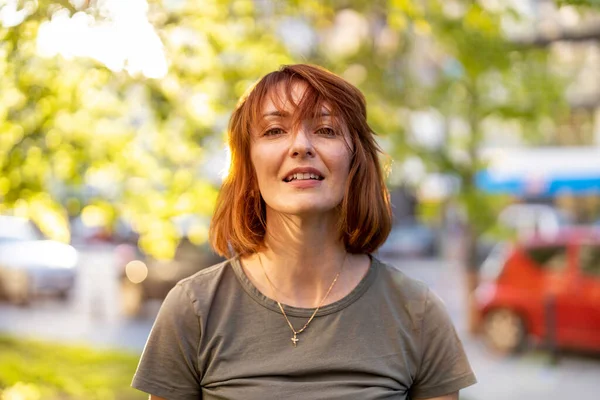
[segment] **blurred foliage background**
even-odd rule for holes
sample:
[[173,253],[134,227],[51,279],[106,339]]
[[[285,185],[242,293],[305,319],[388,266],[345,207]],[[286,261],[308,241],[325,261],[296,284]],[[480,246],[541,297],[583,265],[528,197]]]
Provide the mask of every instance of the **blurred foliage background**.
[[[239,96],[258,78],[286,63],[308,62],[325,66],[358,86],[369,99],[369,119],[388,155],[389,184],[416,183],[424,171],[457,176],[460,187],[456,199],[464,209],[473,237],[489,229],[504,199],[481,193],[474,184],[474,176],[484,165],[479,149],[509,131],[516,137],[501,139],[536,145],[591,143],[594,104],[572,102],[567,95],[581,65],[578,54],[566,55],[553,43],[582,40],[578,33],[558,32],[537,23],[537,14],[548,8],[566,11],[578,27],[597,20],[598,0],[566,0],[531,2],[485,0],[382,0],[366,1],[177,0],[1,0],[0,9],[0,213],[10,211],[33,218],[47,235],[68,242],[70,221],[79,217],[87,224],[113,229],[123,222],[139,234],[140,247],[161,259],[172,256],[179,234],[173,218],[184,215],[210,216],[227,159],[224,143],[228,118]],[[206,239],[206,224],[196,223],[190,236],[198,243]],[[424,205],[424,215],[435,215],[436,204]],[[594,29],[583,33],[597,38],[600,33]]]

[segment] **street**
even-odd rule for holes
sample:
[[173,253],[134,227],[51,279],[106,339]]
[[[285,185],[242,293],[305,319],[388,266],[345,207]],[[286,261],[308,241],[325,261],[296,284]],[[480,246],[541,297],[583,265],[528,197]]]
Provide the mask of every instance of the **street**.
[[[600,391],[600,356],[594,357],[570,354],[563,355],[557,365],[552,365],[547,354],[540,351],[531,352],[519,357],[504,358],[496,356],[483,347],[479,340],[469,337],[465,332],[465,322],[462,281],[458,264],[435,260],[385,260],[395,265],[409,275],[426,282],[444,301],[461,337],[479,383],[461,392],[461,398],[469,400],[489,400],[512,399],[540,400],[565,399],[587,400],[597,399]],[[112,256],[109,248],[88,250],[82,257],[82,266],[77,288],[71,300],[65,303],[47,300],[37,302],[26,308],[0,303],[0,332],[29,337],[73,343],[90,344],[99,348],[120,348],[140,353],[151,328],[158,304],[152,304],[147,318],[137,320],[124,318],[119,311],[119,298],[116,281],[115,269],[111,266]]]

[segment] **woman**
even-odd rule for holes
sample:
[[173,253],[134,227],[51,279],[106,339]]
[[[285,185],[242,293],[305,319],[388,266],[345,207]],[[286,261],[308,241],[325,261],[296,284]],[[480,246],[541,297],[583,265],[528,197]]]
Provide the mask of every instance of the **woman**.
[[231,170],[221,190],[211,228],[211,243],[218,252],[233,257],[180,282],[168,295],[155,322],[132,385],[151,394],[151,399],[408,399],[456,399],[460,389],[476,382],[460,342],[440,300],[423,285],[370,255],[384,242],[391,228],[389,197],[385,187],[373,133],[366,121],[366,102],[360,91],[333,73],[311,65],[291,65],[266,75],[239,103],[230,121]]

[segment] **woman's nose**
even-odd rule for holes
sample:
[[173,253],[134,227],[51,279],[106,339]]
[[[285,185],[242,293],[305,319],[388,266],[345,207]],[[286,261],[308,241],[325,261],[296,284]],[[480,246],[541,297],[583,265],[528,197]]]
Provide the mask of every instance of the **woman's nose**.
[[290,155],[293,157],[312,157],[315,153],[311,139],[308,132],[303,128],[299,128],[293,133],[292,138],[292,142],[290,148]]

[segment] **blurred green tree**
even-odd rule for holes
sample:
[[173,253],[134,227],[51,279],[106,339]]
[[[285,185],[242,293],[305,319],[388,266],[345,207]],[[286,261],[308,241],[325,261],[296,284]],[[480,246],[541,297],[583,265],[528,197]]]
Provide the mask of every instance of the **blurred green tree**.
[[[208,1],[199,10],[195,2],[133,2],[119,8],[107,1],[20,1],[0,3],[3,19],[0,31],[0,97],[0,210],[14,209],[35,219],[47,234],[68,241],[68,217],[81,214],[87,223],[110,226],[121,215],[141,234],[140,243],[143,249],[159,257],[171,257],[179,234],[171,219],[181,214],[210,215],[219,183],[202,177],[202,169],[211,151],[221,150],[228,116],[237,99],[254,80],[277,65],[291,62],[284,47],[271,31],[261,26],[256,19],[257,10],[253,1]],[[190,233],[201,242],[206,237],[206,225],[197,222]]]

